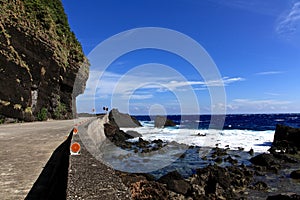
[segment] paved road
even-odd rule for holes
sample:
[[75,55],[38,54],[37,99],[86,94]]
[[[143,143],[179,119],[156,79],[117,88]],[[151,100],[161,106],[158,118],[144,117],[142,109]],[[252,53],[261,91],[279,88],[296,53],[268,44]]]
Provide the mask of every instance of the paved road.
[[[107,140],[104,134],[103,125],[108,119],[106,115],[103,119],[99,119],[92,121],[87,126],[85,125],[79,127],[79,133],[73,136],[73,142],[79,142],[81,145],[80,155],[71,156],[70,161],[67,196],[67,200],[75,200],[79,199],[92,200],[127,200],[131,199],[131,195],[129,190],[122,182],[119,176],[115,174],[115,171],[111,168],[107,166],[95,158],[97,155],[99,145],[103,143]],[[95,145],[96,142],[98,145]]]
[[33,184],[36,180],[53,152],[66,138],[70,131],[74,127],[74,123],[87,120],[82,118],[76,121],[72,120],[54,121],[41,122],[23,123],[3,125],[0,125],[0,200],[24,199]]

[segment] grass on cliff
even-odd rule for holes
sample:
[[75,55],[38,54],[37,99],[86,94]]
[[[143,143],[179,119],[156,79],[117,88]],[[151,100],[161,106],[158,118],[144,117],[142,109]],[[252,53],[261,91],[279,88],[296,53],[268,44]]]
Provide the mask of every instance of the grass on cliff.
[[71,58],[76,62],[84,62],[85,58],[83,53],[81,44],[80,44],[75,35],[71,30],[61,0],[16,0],[12,1],[8,0],[0,0],[0,20],[3,23],[11,23],[22,28],[26,28],[42,38],[47,38],[52,42],[58,42],[56,46],[56,53],[60,59],[66,59],[63,61],[68,62],[67,60]]
[[29,18],[33,20],[38,20],[41,25],[45,30],[50,31],[55,31],[55,33],[58,37],[56,38],[59,40],[66,46],[70,46],[72,47],[70,51],[71,56],[78,61],[84,61],[84,56],[82,52],[82,48],[75,35],[70,29],[67,17],[64,10],[61,0],[23,0],[24,4],[25,10]]

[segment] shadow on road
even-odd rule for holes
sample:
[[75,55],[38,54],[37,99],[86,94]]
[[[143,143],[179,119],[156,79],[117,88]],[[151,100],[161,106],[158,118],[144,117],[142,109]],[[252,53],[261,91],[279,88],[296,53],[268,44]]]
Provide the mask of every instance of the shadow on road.
[[69,158],[70,154],[70,146],[73,134],[73,129],[69,135],[67,139],[54,151],[43,170],[27,195],[25,199],[28,200],[59,200],[66,199],[66,194],[68,179]]

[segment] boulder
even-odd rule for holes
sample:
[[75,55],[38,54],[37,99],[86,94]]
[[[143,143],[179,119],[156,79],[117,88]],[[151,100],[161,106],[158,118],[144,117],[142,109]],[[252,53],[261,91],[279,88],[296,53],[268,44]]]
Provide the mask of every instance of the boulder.
[[171,120],[166,118],[168,117],[165,116],[156,116],[155,121],[155,127],[157,128],[172,127],[176,126],[176,124]]
[[116,174],[118,174],[124,184],[129,188],[131,192],[131,196],[133,200],[148,199],[160,199],[164,200],[170,199],[169,196],[169,192],[166,188],[166,186],[160,183],[156,182],[155,183],[155,178],[151,175],[150,174],[138,173],[129,173],[118,171],[116,171]]
[[132,138],[134,138],[133,137],[125,133],[124,131],[120,130],[118,126],[114,124],[107,123],[105,124],[104,125],[104,131],[107,138],[116,145],[123,148],[131,148],[132,143],[125,141]]
[[259,181],[255,183],[254,182],[253,186],[249,187],[254,190],[264,191],[268,190],[268,186],[265,182]]
[[135,138],[137,137],[141,137],[143,136],[139,133],[135,131],[126,131],[126,134],[131,136]]
[[261,166],[270,167],[274,165],[277,165],[278,163],[277,161],[272,154],[262,153],[264,154],[260,154],[250,159],[250,161],[252,164]]
[[278,124],[275,131],[274,138],[271,150],[275,151],[276,150],[281,151],[287,153],[298,153],[296,152],[300,150],[300,128],[294,128],[287,126]]
[[159,179],[158,178],[158,182],[166,184],[168,189],[180,194],[184,194],[183,195],[187,194],[190,189],[190,186],[188,182],[184,180],[184,179],[177,171],[173,171],[163,176]]
[[290,176],[291,178],[296,179],[300,179],[300,170],[296,170],[294,171],[290,174]]
[[267,200],[300,200],[300,195],[295,193],[283,193],[281,194],[270,196],[267,197]]
[[253,172],[248,169],[244,166],[233,166],[224,168],[216,165],[211,165],[197,170],[196,174],[191,177],[190,181],[192,185],[191,193],[193,194],[193,199],[201,199],[204,195],[210,199],[237,199],[238,195],[240,195],[235,192],[245,190],[252,180]]
[[128,114],[121,113],[117,110],[119,109],[112,109],[109,113],[109,120],[112,124],[113,123],[117,124],[118,127],[123,128],[131,128],[140,127],[142,126],[137,119],[133,117]]
[[167,189],[166,189],[164,185],[157,182],[151,181],[142,180],[131,184],[130,187],[131,192],[133,200],[137,200],[154,199],[168,200],[169,193]]

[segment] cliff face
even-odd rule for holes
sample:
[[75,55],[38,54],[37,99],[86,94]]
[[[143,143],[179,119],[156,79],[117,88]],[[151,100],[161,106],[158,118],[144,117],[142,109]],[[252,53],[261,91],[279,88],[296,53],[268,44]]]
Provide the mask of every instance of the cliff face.
[[[0,114],[7,117],[17,118],[21,120],[30,121],[40,118],[42,112],[46,113],[50,118],[59,119],[73,118],[72,109],[75,106],[75,97],[83,92],[88,75],[89,67],[88,62],[83,53],[81,47],[74,34],[70,29],[62,4],[60,0],[14,0],[10,1],[6,0],[0,0],[0,89]],[[74,83],[76,76],[80,85],[76,85],[76,91],[73,91]]]

